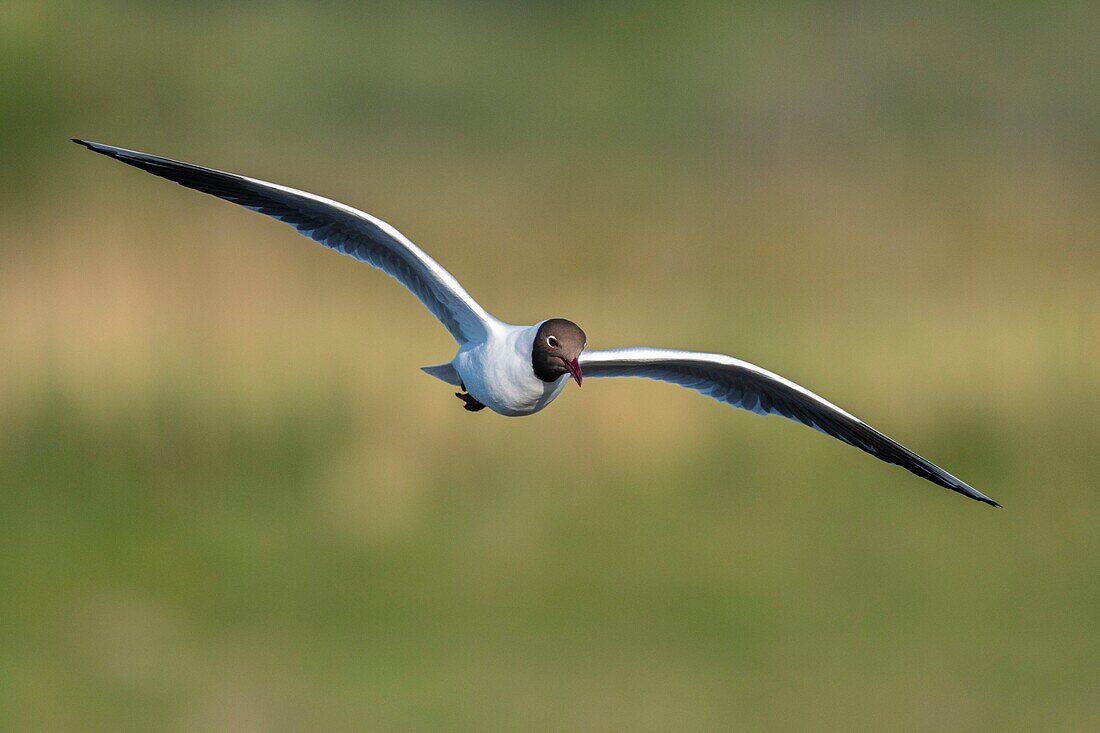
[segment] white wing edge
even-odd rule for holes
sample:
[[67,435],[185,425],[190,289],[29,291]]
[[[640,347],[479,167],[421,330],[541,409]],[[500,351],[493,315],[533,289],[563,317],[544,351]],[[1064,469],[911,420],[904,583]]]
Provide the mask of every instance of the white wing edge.
[[[582,368],[587,365],[626,360],[636,361],[639,365],[677,359],[706,362],[721,366],[741,368],[787,386],[826,407],[848,418],[866,425],[863,421],[813,392],[775,373],[748,362],[723,354],[644,347],[628,347],[619,349],[582,352],[580,360]],[[601,376],[593,373],[594,378]]]
[[[434,280],[455,300],[462,303],[479,324],[486,334],[499,329],[501,322],[489,313],[465,290],[455,277],[435,260],[390,224],[368,213],[345,204],[315,194],[251,177],[198,165],[156,155],[72,137],[72,141],[104,155],[140,168],[130,158],[145,161],[152,161],[186,167],[241,180],[262,188],[266,188],[304,198],[326,207],[330,207],[373,224],[397,244],[411,254],[425,272]],[[387,273],[407,288],[408,284],[395,274]],[[464,320],[451,311],[459,324]],[[326,246],[321,240],[314,240]]]
[[[993,507],[1000,507],[1000,504],[944,469],[895,441],[858,418],[807,389],[770,371],[745,361],[723,354],[645,347],[627,347],[613,350],[599,350],[582,352],[580,360],[582,368],[598,367],[585,375],[594,378],[617,376],[630,376],[654,379],[658,381],[671,381],[657,375],[663,362],[680,360],[741,369],[757,374],[767,380],[781,384],[808,398],[825,409],[847,418],[870,431],[874,435],[901,450],[910,458],[927,465],[922,468],[933,470],[939,480],[931,482]],[[650,365],[654,371],[653,375],[641,373],[630,375],[599,374],[598,365],[625,362],[636,364],[641,371]],[[819,432],[851,445],[849,441],[816,425],[811,425]],[[759,414],[781,414],[760,409],[759,405],[752,412]],[[915,473],[909,465],[887,461]],[[862,449],[872,455],[881,458],[867,449]],[[920,477],[930,480],[926,475],[916,474]],[[732,404],[718,399],[725,404]]]

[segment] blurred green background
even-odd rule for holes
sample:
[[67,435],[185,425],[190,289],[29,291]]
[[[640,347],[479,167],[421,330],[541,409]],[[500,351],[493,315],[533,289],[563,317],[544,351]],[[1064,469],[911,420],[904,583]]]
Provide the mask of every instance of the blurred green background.
[[[690,3],[257,3],[1,0],[0,21],[0,729],[36,731],[209,730],[1095,730],[1100,728],[1100,80],[1100,7],[1095,3]],[[67,142],[73,135],[249,174],[334,197],[387,219],[440,260],[495,314],[516,324],[561,315],[582,323],[594,348],[640,344],[727,351],[808,385],[1004,503],[994,512],[792,423],[742,413],[668,385],[596,380],[525,421],[464,412],[449,389],[416,369],[451,357],[454,343],[418,303],[382,274],[305,241],[280,224],[113,163]]]

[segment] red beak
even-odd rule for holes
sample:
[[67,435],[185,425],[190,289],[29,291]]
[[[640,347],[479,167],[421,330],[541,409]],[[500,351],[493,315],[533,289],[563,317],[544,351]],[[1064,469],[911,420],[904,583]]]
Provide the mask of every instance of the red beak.
[[582,383],[583,375],[578,359],[576,358],[569,361],[563,360],[569,372],[580,388]]

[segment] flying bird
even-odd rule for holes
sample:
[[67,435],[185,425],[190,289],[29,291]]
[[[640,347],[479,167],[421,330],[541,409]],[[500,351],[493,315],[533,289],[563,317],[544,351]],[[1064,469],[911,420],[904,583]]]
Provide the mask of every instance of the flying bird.
[[638,377],[678,384],[730,405],[763,415],[780,415],[820,431],[938,485],[995,507],[1001,505],[952,475],[814,393],[772,372],[727,355],[644,347],[588,351],[586,334],[574,321],[554,317],[529,326],[514,325],[498,320],[477,303],[450,273],[388,223],[354,208],[304,191],[157,156],[78,139],[72,140],[91,150],[169,180],[275,218],[325,246],[381,269],[409,289],[447,329],[459,346],[451,361],[422,369],[430,375],[460,389],[456,395],[471,413],[487,408],[504,416],[526,416],[540,411],[560,395],[571,378],[580,386],[583,378]]

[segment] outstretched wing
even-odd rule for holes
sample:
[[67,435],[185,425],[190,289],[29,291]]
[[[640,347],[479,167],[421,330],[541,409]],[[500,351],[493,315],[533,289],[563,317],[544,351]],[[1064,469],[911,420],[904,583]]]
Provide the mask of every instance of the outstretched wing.
[[790,381],[754,365],[725,355],[650,348],[625,348],[616,350],[583,352],[579,360],[585,377],[639,377],[668,382],[692,389],[722,402],[760,414],[775,414],[794,420],[858,448],[884,461],[898,465],[929,481],[995,507],[1000,505],[957,478],[817,395]]
[[366,213],[334,201],[283,186],[143,153],[87,141],[73,139],[89,149],[182,185],[220,198],[267,215],[288,224],[304,235],[332,249],[377,267],[401,282],[438,318],[459,344],[485,338],[490,323],[495,321],[462,287],[450,273],[390,225]]

